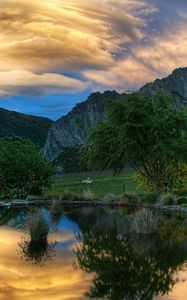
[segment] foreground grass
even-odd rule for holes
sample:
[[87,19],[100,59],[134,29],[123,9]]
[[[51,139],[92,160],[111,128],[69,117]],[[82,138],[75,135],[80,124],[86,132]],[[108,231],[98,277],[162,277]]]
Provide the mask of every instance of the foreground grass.
[[85,190],[90,189],[94,194],[97,198],[101,198],[111,193],[115,195],[119,195],[127,191],[135,192],[140,195],[144,194],[145,192],[138,184],[133,178],[133,172],[125,172],[127,173],[123,173],[118,176],[94,176],[90,178],[94,181],[90,184],[86,184],[81,182],[86,178],[84,177],[74,177],[58,179],[55,179],[50,189],[51,190],[49,190],[45,192],[56,193],[63,193],[64,191],[77,192],[79,193]]

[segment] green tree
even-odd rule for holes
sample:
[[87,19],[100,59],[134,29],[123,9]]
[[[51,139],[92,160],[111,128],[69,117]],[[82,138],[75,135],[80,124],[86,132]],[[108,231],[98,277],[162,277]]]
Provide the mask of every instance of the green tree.
[[11,195],[11,191],[22,191],[22,194],[37,194],[41,194],[43,187],[49,185],[51,176],[53,173],[53,167],[46,159],[42,154],[38,146],[37,146],[28,140],[18,139],[17,140],[11,139],[2,139],[0,142],[0,191],[2,196],[3,194],[5,199],[9,195]]
[[185,172],[181,172],[181,168],[183,168],[187,158],[187,125],[185,113],[181,110],[177,110],[171,106],[170,99],[158,93],[153,101],[144,95],[143,97],[133,93],[124,103],[110,103],[107,109],[108,113],[108,117],[106,121],[101,123],[91,130],[83,150],[85,158],[89,167],[98,167],[100,170],[109,169],[119,173],[126,165],[130,166],[148,183],[152,190],[159,191],[166,189],[171,191],[176,188],[177,180],[179,174],[185,176]]
[[87,167],[82,158],[81,153],[81,146],[74,146],[70,147],[64,147],[60,155],[59,154],[58,162],[62,167],[63,173],[70,173],[88,171],[87,168]]

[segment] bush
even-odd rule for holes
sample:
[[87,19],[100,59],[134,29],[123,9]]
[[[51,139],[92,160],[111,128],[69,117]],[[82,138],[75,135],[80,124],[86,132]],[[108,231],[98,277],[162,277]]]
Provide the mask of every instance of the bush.
[[179,220],[175,217],[170,220],[165,221],[164,219],[160,224],[159,229],[159,233],[161,237],[167,239],[171,239],[177,242],[183,242],[187,240],[187,225],[185,221]]
[[78,193],[77,193],[70,191],[64,191],[61,196],[62,200],[68,200],[77,201],[82,200],[82,196]]
[[177,198],[174,194],[170,193],[166,193],[166,194],[161,195],[160,200],[160,202],[162,202],[166,205],[175,205],[177,202]]
[[111,204],[116,203],[117,199],[117,198],[114,194],[110,193],[106,195],[105,196],[103,199],[103,201],[108,203]]
[[185,204],[186,206],[187,202],[187,198],[183,197],[179,197],[178,199],[177,197],[177,204],[182,205],[184,205]]
[[24,193],[25,195],[25,199],[27,194],[38,195],[42,193],[42,188],[49,185],[51,176],[53,173],[53,168],[51,164],[49,164],[45,157],[43,157],[39,148],[39,147],[34,144],[28,140],[19,139],[15,140],[11,139],[2,139],[0,142],[0,193],[3,194],[5,199],[9,197],[10,191],[14,190],[14,194],[13,198],[17,198],[15,191],[24,191],[21,196],[21,199]]
[[126,205],[136,205],[140,203],[141,201],[139,197],[138,197],[136,193],[131,192],[127,192],[123,194],[120,197],[120,203]]
[[72,146],[70,147],[63,147],[63,148],[60,155],[59,156],[57,162],[62,168],[62,172],[65,173],[74,173],[75,169],[77,173],[78,172],[84,172],[88,171],[88,169],[82,158],[81,151],[81,146]]
[[84,190],[82,194],[83,201],[84,200],[85,200],[89,201],[94,200],[95,196],[93,192],[89,189],[85,190]]
[[41,241],[45,241],[47,240],[50,229],[50,226],[48,222],[40,211],[38,211],[31,215],[30,215],[26,223],[26,228],[28,231],[29,232],[31,241],[36,242]]
[[8,200],[25,199],[27,198],[27,192],[23,187],[22,189],[16,188],[7,188],[9,187],[5,188],[6,187],[2,188],[4,187],[1,188],[0,200],[4,200],[4,199]]
[[157,192],[153,192],[146,194],[143,199],[144,202],[152,204],[156,203],[158,201],[159,197],[160,194]]
[[52,192],[54,191],[50,192],[49,192],[44,195],[44,198],[48,200],[61,200],[62,198],[62,194],[58,192]]
[[135,213],[133,223],[133,229],[136,233],[147,234],[154,234],[157,229],[159,221],[158,218],[157,214],[152,211],[151,209],[143,208],[142,208]]

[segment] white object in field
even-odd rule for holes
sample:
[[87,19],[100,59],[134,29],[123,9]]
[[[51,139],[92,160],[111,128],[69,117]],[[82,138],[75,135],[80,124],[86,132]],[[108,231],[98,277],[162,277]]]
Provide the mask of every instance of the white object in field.
[[84,180],[83,179],[82,183],[90,184],[94,181],[92,179],[88,178]]

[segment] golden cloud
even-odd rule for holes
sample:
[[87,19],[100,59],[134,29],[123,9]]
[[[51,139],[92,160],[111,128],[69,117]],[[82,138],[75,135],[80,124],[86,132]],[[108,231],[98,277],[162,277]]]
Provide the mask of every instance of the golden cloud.
[[41,96],[53,93],[70,93],[79,92],[88,88],[90,83],[85,83],[79,80],[70,78],[59,74],[44,73],[42,74],[36,74],[30,71],[22,70],[14,70],[10,71],[0,71],[0,97],[6,97],[22,95],[30,95]]
[[66,1],[59,1],[33,0],[32,2],[20,0],[2,0],[0,11],[0,49],[1,53],[0,70],[21,69],[44,72],[78,70],[86,68],[105,68],[113,64],[113,51],[119,50],[121,44],[125,41],[134,40],[140,38],[141,34],[138,27],[141,23],[140,19],[134,17],[128,13],[115,9],[110,6],[110,1],[99,0],[88,1],[84,0]]
[[[146,0],[34,0],[30,1],[18,0],[1,0],[0,15],[0,51],[1,55],[0,66],[0,97],[27,94],[35,95],[42,94],[72,92],[82,91],[90,86],[88,81],[93,81],[95,89],[114,88],[120,90],[137,88],[147,82],[170,73],[174,68],[186,65],[187,57],[186,51],[187,43],[185,33],[187,28],[182,24],[176,28],[176,24],[167,28],[167,35],[163,34],[158,35],[154,32],[149,32],[148,20],[150,15],[158,12],[158,8]],[[80,80],[70,78],[74,74]],[[82,77],[88,83],[81,81]]]
[[30,1],[18,0],[1,0],[0,15],[0,51],[1,55],[0,66],[0,97],[24,94],[38,95],[39,94],[43,95],[56,92],[62,93],[68,91],[79,91],[88,87],[89,83],[85,83],[62,75],[57,75],[57,73],[64,74],[73,71],[77,76],[82,71],[95,69],[100,70],[106,70],[115,64],[115,54],[124,49],[124,44],[141,39],[142,35],[140,28],[143,22],[140,18],[134,16],[131,12],[133,5],[137,5],[137,1],[121,0],[114,4],[114,0],[94,0],[90,1],[84,0],[34,0]]
[[89,70],[83,71],[83,74],[87,80],[91,80],[96,83],[96,88],[100,85],[106,88],[110,88],[111,86],[119,90],[138,88],[146,83],[170,74],[175,68],[186,66],[187,58],[187,39],[186,34],[187,27],[183,25],[180,25],[175,28],[171,28],[167,33],[160,36],[156,36],[151,39],[147,45],[134,45],[128,57],[117,61],[115,65],[106,70]]

